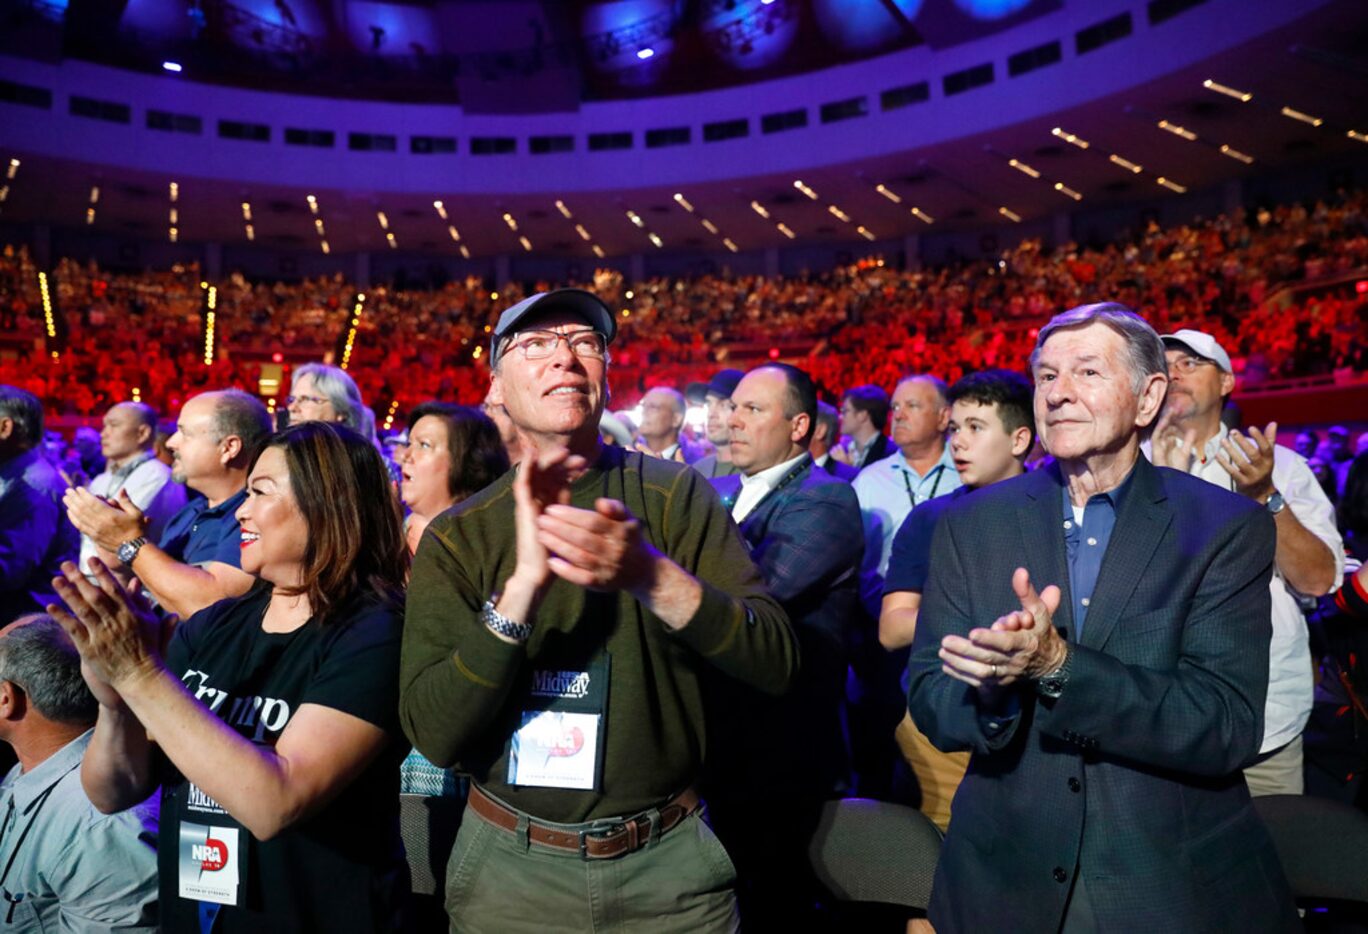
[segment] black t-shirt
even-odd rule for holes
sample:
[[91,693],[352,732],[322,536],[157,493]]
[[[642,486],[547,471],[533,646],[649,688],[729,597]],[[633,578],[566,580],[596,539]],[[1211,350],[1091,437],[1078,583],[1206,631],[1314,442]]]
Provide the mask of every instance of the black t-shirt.
[[[393,741],[336,799],[319,812],[261,843],[243,829],[238,836],[247,861],[242,879],[244,907],[223,907],[213,930],[217,932],[376,932],[396,929],[409,882],[398,827],[399,764],[408,750],[398,723],[398,677],[402,608],[360,599],[343,618],[324,627],[312,620],[291,633],[267,633],[261,627],[271,588],[263,584],[241,599],[220,602],[198,613],[178,627],[166,654],[167,667],[205,704],[241,734],[259,745],[273,746],[293,714],[304,703],[318,704],[356,716],[385,730]],[[222,823],[197,789],[169,763],[163,789],[159,860],[163,931],[200,933],[199,902],[178,897],[179,814],[189,822]]]
[[973,488],[963,486],[946,495],[934,497],[919,504],[907,515],[894,537],[883,590],[884,594],[903,591],[922,592],[929,572],[931,541],[937,522],[946,508],[959,499],[973,492]]

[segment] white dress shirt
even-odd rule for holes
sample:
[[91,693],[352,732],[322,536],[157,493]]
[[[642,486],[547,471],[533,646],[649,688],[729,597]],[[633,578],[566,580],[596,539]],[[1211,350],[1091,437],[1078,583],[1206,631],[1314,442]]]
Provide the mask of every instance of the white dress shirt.
[[[1265,710],[1265,728],[1261,754],[1281,748],[1302,733],[1312,708],[1314,684],[1307,623],[1297,601],[1297,594],[1276,566],[1269,586],[1272,602],[1272,636],[1270,646],[1270,679]],[[1334,590],[1344,575],[1344,547],[1335,522],[1334,509],[1302,456],[1282,445],[1275,445],[1272,483],[1300,523],[1329,548],[1335,561]],[[1234,480],[1216,458],[1222,440],[1228,436],[1228,427],[1222,424],[1219,433],[1209,441],[1190,469],[1191,474],[1234,492]],[[1148,441],[1142,446],[1146,456],[1151,456]]]
[[[132,470],[105,471],[93,479],[89,487],[91,493],[101,498],[115,499],[121,490],[126,490],[130,499],[144,514],[149,521],[144,535],[153,543],[159,542],[166,522],[185,505],[187,497],[184,485],[171,480],[171,468],[149,453],[145,457],[131,465]],[[89,537],[82,535],[79,566],[83,572],[89,573],[88,558],[97,554],[96,546]]]
[[732,517],[739,525],[760,502],[807,454],[805,452],[796,457],[763,470],[751,476],[741,475],[741,489],[732,510]]

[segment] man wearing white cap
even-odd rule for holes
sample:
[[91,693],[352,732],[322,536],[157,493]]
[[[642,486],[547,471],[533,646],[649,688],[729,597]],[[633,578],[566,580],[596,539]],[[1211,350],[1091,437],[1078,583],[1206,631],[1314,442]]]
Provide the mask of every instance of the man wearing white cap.
[[1186,328],[1163,337],[1171,380],[1164,407],[1146,452],[1154,464],[1179,469],[1263,503],[1276,520],[1275,572],[1270,584],[1273,632],[1270,649],[1270,680],[1265,709],[1264,736],[1258,761],[1244,771],[1252,794],[1300,794],[1303,790],[1302,732],[1312,707],[1313,680],[1307,628],[1295,595],[1316,597],[1332,591],[1343,574],[1343,549],[1331,505],[1303,457],[1276,442],[1276,422],[1261,431],[1252,425],[1246,433],[1229,429],[1220,421],[1224,403],[1234,389],[1235,379],[1228,354],[1211,335]]

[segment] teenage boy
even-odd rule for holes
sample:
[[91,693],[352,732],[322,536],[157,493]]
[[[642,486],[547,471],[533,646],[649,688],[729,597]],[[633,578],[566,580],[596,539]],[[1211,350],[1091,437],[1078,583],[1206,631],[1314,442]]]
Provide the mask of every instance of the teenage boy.
[[[970,374],[957,381],[946,394],[951,406],[948,434],[951,455],[963,485],[950,494],[920,503],[901,525],[892,544],[879,621],[879,640],[889,652],[903,649],[912,643],[930,559],[932,535],[939,517],[950,504],[978,489],[1022,474],[1034,440],[1031,384],[1023,374],[997,369]],[[896,741],[922,792],[919,808],[943,830],[949,825],[951,801],[967,766],[969,753],[940,753],[922,734],[906,715],[895,733]]]

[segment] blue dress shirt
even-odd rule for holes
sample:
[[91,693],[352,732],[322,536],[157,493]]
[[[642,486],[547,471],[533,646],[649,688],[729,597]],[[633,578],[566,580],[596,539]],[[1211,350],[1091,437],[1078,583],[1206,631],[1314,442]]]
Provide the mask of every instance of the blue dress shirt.
[[1113,490],[1092,496],[1085,505],[1081,524],[1075,520],[1067,482],[1062,488],[1062,512],[1072,604],[1073,632],[1072,641],[1079,640],[1118,513],[1134,473],[1133,469],[1123,482]]

